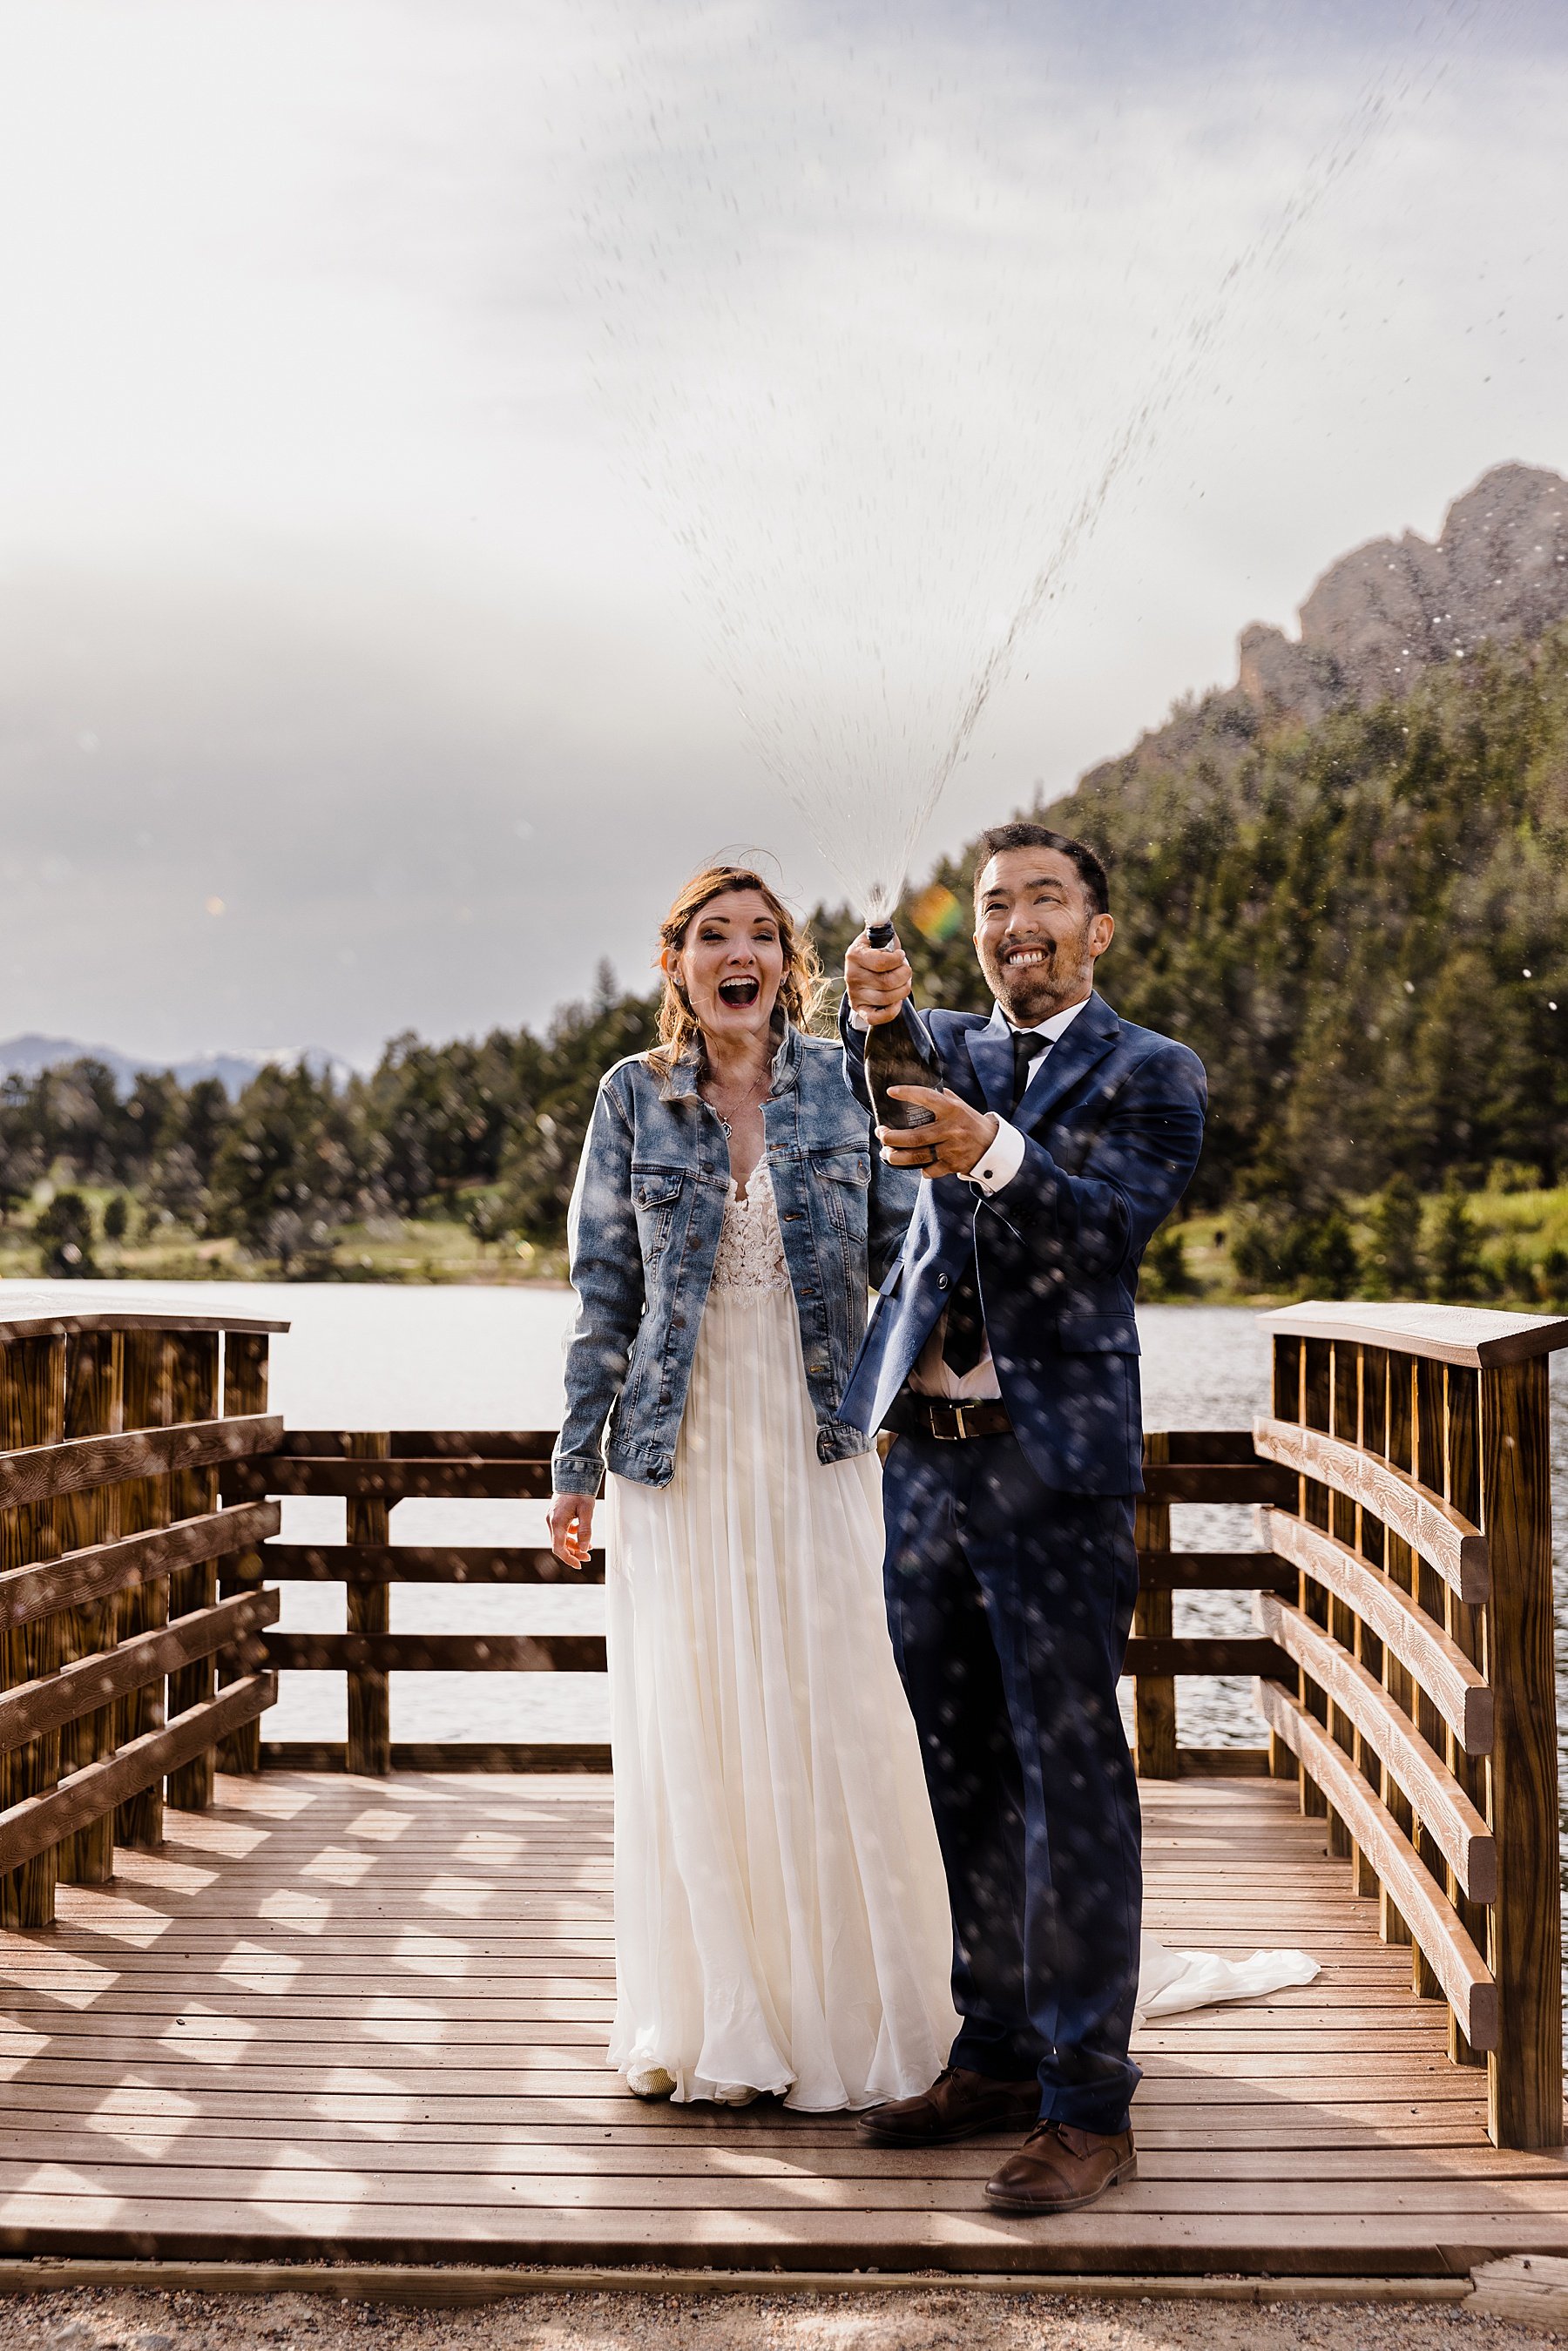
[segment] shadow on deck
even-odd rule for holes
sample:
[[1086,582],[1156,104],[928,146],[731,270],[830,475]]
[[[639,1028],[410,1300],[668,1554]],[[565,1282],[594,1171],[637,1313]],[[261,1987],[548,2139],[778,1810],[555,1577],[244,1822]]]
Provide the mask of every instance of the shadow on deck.
[[338,2259],[882,2271],[1444,2274],[1516,2251],[1568,2253],[1568,2165],[1560,2152],[1500,2152],[1486,2136],[1486,2073],[1449,2064],[1445,2003],[1411,1996],[1408,1951],[1379,1940],[1376,1902],[1354,1897],[1349,1867],[1325,1856],[1322,1822],[1301,1818],[1293,1786],[1255,1778],[1145,1785],[1146,1926],[1168,1943],[1239,1953],[1275,1943],[1306,1947],[1323,1963],[1313,1986],[1150,2026],[1141,2034],[1140,2179],[1092,2211],[1048,2227],[989,2216],[978,2192],[998,2155],[990,2142],[906,2156],[863,2147],[847,2118],[639,2105],[602,2064],[612,1998],[610,1791],[603,1779],[281,1773],[220,1781],[214,1810],[171,1815],[161,1850],[118,1853],[112,1886],[60,1887],[56,1928],[0,1935],[7,2134],[0,2158],[0,2243],[11,2253],[248,2260]]

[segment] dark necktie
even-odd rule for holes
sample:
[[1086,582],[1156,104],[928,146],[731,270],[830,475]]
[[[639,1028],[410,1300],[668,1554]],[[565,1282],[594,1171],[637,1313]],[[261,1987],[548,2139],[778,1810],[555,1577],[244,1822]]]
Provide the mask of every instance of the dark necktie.
[[1014,1080],[1011,1108],[1016,1111],[1027,1088],[1030,1065],[1036,1056],[1049,1050],[1048,1042],[1036,1029],[1013,1032]]
[[[954,1288],[946,1311],[942,1353],[945,1363],[957,1376],[964,1376],[978,1364],[985,1346],[986,1333],[978,1290],[977,1261],[972,1250],[967,1266]],[[1011,1108],[1016,1111],[1027,1086],[1030,1064],[1038,1054],[1049,1049],[1048,1042],[1033,1029],[1012,1032],[1014,1071]]]

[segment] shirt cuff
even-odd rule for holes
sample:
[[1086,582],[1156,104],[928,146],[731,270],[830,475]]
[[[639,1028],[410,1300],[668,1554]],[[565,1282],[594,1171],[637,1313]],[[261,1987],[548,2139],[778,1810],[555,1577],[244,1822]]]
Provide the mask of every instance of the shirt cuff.
[[1026,1139],[1020,1131],[1005,1120],[998,1119],[997,1134],[982,1157],[969,1172],[967,1178],[982,1194],[988,1196],[1005,1186],[1018,1172],[1025,1155]]

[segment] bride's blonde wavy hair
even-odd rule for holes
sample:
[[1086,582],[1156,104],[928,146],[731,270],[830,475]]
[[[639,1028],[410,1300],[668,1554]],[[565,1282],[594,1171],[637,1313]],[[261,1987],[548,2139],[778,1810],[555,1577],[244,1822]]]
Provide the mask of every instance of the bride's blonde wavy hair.
[[[716,863],[699,870],[677,894],[660,927],[661,948],[677,954],[684,946],[692,922],[712,900],[732,892],[749,891],[758,893],[778,925],[784,968],[776,1009],[798,1028],[810,1032],[819,1013],[827,985],[815,947],[775,891],[758,872],[745,867]],[[675,975],[666,970],[658,1016],[659,1042],[646,1057],[656,1068],[673,1069],[702,1038],[701,1027]]]

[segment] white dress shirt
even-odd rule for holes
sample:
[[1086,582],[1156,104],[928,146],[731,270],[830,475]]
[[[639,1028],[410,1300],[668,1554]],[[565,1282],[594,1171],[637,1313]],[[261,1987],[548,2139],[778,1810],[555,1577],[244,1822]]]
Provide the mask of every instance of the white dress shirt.
[[[911,1374],[908,1385],[915,1392],[947,1400],[967,1402],[998,1399],[1001,1394],[988,1341],[977,1363],[967,1374],[957,1374],[942,1356],[946,1318],[945,1312],[937,1321]],[[966,1180],[988,1196],[1000,1191],[1016,1176],[1024,1157],[1027,1138],[1007,1120],[998,1118],[997,1134]],[[1087,997],[1035,1026],[1040,1049],[1029,1061],[1025,1085],[1032,1081],[1044,1058],[1089,1001]],[[988,1032],[1012,1037],[1013,1029],[998,1001],[994,1008]]]

